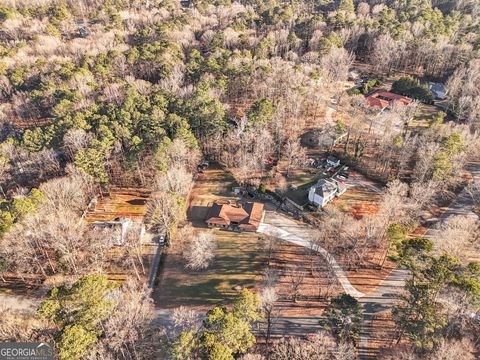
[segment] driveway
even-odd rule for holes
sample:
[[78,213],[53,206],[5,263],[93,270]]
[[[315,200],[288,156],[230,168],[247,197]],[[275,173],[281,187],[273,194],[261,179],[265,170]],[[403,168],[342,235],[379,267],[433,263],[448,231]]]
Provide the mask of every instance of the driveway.
[[264,221],[259,227],[258,232],[278,238],[312,250],[318,252],[326,259],[339,282],[347,294],[360,299],[364,294],[353,287],[347,277],[340,265],[337,262],[334,257],[323,248],[316,244],[312,243],[313,235],[313,229],[304,224],[294,222],[285,216],[275,212],[267,211]]

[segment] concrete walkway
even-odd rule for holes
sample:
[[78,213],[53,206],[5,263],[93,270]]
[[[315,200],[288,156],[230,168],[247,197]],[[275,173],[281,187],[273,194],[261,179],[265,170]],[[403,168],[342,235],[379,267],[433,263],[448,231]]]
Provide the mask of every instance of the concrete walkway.
[[353,287],[349,281],[343,270],[331,254],[321,247],[316,244],[312,244],[307,240],[290,233],[289,232],[274,225],[262,223],[259,228],[258,232],[290,242],[300,246],[308,248],[321,254],[328,262],[336,277],[346,293],[356,298],[360,298],[364,296],[364,294]]

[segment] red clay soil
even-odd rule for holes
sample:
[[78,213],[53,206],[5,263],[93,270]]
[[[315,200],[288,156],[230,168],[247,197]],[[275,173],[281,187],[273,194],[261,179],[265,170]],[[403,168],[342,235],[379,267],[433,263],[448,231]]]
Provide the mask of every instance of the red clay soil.
[[367,252],[364,262],[361,267],[355,271],[346,271],[347,276],[352,285],[358,290],[366,294],[367,294],[375,290],[388,276],[396,267],[396,263],[387,259],[385,261],[382,268],[379,266],[381,255],[378,251],[372,249]]
[[369,355],[377,359],[379,350],[390,348],[395,341],[397,336],[394,320],[393,322],[390,311],[385,311],[377,314],[373,320],[367,325],[371,330],[370,332],[371,336],[368,343]]
[[351,284],[359,291],[363,292],[364,294],[368,294],[376,289],[388,276],[395,268],[394,266],[385,266],[381,269],[372,268],[370,269],[360,269],[357,271],[347,271],[347,276]]
[[[329,277],[326,271],[321,268],[324,259],[318,255],[313,257],[313,273],[312,270],[312,258],[309,254],[308,249],[281,240],[280,239],[274,249],[272,259],[269,267],[277,272],[277,277],[276,288],[279,298],[277,305],[281,316],[291,317],[318,314],[327,304],[326,297],[330,296],[334,296],[341,293],[341,288],[333,275]],[[293,298],[292,277],[303,278],[298,289],[298,297],[295,303]]]
[[357,220],[362,219],[365,215],[369,215],[378,213],[379,209],[378,205],[369,203],[361,203],[363,204],[353,205],[350,211],[353,217]]

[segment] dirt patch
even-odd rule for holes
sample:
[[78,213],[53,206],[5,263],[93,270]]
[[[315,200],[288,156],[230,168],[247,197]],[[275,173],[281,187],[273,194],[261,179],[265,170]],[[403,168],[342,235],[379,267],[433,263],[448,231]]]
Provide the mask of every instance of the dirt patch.
[[358,220],[362,218],[367,215],[375,214],[377,213],[379,209],[378,205],[370,203],[364,203],[366,204],[361,204],[353,205],[351,208],[350,212],[354,218]]
[[93,208],[88,210],[84,219],[88,222],[101,221],[110,221],[121,217],[125,217],[136,222],[142,222],[147,211],[147,203],[150,198],[150,192],[145,189],[137,188],[112,188],[110,192],[97,199],[97,202]]
[[204,173],[200,173],[190,194],[188,201],[187,218],[196,226],[202,226],[207,214],[209,205],[215,201],[220,200],[228,200],[226,199],[239,200],[232,192],[232,189],[235,185],[235,181],[231,175],[216,164],[212,164]]
[[[309,249],[281,240],[277,240],[271,254],[271,259],[269,263],[269,271],[273,271],[276,276],[276,282],[275,287],[279,297],[277,308],[281,316],[286,317],[290,317],[310,315],[318,315],[328,303],[328,297],[337,295],[342,292],[341,286],[336,279],[333,273],[329,272],[324,258],[317,253],[311,253]],[[295,302],[295,293],[294,286],[298,282],[297,297]]]

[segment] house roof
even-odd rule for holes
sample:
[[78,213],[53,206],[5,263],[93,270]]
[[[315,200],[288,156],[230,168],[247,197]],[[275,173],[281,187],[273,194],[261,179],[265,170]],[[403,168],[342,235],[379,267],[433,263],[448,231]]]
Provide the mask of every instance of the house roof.
[[392,106],[395,103],[406,105],[410,104],[413,100],[413,99],[400,95],[391,92],[383,91],[379,91],[367,97],[367,101],[370,106],[379,107],[384,108],[388,106]]
[[320,179],[313,187],[315,188],[315,193],[324,198],[328,197],[328,196],[337,191],[338,187],[336,182],[324,179]]
[[230,202],[222,202],[218,201],[213,203],[210,207],[205,221],[208,223],[212,223],[218,225],[229,225],[233,222],[240,227],[249,228],[255,227],[255,229],[259,227],[263,213],[264,206],[262,203],[252,202],[243,203],[243,205]]
[[441,83],[439,83],[429,82],[429,90],[435,95],[440,98],[446,96],[447,92],[447,89],[445,85]]

